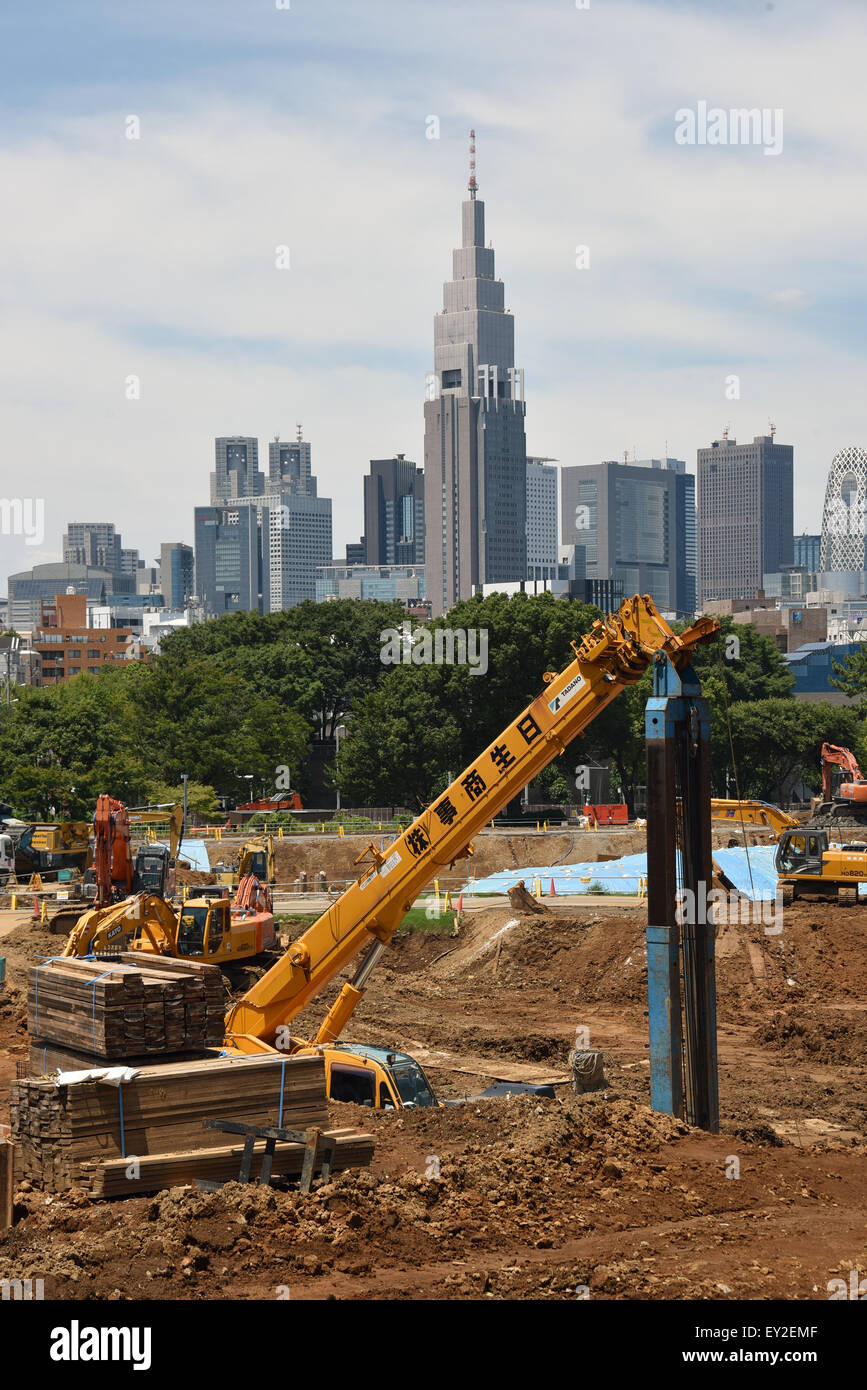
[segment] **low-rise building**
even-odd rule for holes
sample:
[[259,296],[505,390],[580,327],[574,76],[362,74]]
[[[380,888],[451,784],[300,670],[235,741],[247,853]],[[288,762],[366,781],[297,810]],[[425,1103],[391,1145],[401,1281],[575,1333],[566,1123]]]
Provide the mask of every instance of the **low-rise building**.
[[87,600],[85,594],[57,594],[53,602],[42,602],[41,620],[32,633],[32,647],[41,657],[43,686],[53,685],[82,673],[97,674],[105,664],[118,665],[132,656],[130,644],[134,634],[129,626],[106,628],[88,627]]

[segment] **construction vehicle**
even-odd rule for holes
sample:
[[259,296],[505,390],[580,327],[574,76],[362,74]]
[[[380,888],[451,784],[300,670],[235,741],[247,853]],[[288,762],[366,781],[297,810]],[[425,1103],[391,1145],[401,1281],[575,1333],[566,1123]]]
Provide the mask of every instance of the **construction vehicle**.
[[858,882],[867,883],[867,842],[854,842],[844,847],[829,845],[828,830],[809,825],[784,832],[779,840],[775,856],[775,863],[783,905],[789,905],[798,898],[810,894],[851,907],[858,903]]
[[252,875],[262,883],[272,885],[276,884],[276,857],[273,835],[267,834],[252,839],[241,846],[237,869],[223,868],[218,865],[214,867],[218,884],[236,888],[247,875]]
[[[820,761],[822,784],[822,796],[813,801],[810,825],[842,828],[867,828],[867,785],[854,754],[848,749],[824,742],[822,746]],[[835,777],[835,768],[840,768],[849,779],[841,781]]]
[[89,861],[90,827],[89,822],[68,822],[30,823],[12,838],[15,842],[15,873],[21,878],[37,873],[44,879],[63,870],[74,869],[84,873]]
[[[595,622],[580,643],[573,645],[575,657],[563,672],[545,674],[546,688],[385,851],[372,844],[355,862],[361,866],[359,877],[288,949],[281,959],[234,1004],[226,1016],[225,1049],[230,1055],[269,1052],[324,1055],[329,1094],[354,1099],[363,1086],[362,1103],[399,1108],[438,1103],[420,1066],[410,1056],[363,1044],[337,1042],[363,995],[371,971],[420,891],[448,866],[472,854],[472,839],[624,689],[636,683],[651,661],[668,659],[678,671],[687,667],[696,644],[713,639],[720,627],[715,619],[704,617],[679,636],[672,631],[648,596],[634,596],[615,613]],[[312,1038],[291,1034],[291,1023],[362,950],[363,958]]]
[[242,881],[234,901],[226,897],[189,897],[176,912],[158,893],[141,892],[103,909],[95,909],[81,916],[67,940],[62,955],[67,957],[93,955],[120,949],[174,957],[220,965],[249,961],[277,944],[270,890],[249,876]]
[[183,828],[181,811],[180,827],[172,820],[170,845],[152,843],[140,846],[133,857],[129,814],[124,804],[104,794],[99,796],[93,820],[92,864],[86,869],[80,889],[81,901],[65,901],[62,908],[50,915],[50,930],[56,934],[65,934],[72,930],[80,917],[93,909],[101,910],[142,891],[163,899],[174,893],[174,864]]
[[733,822],[738,825],[760,825],[767,828],[777,837],[784,829],[801,824],[796,818],[773,804],[755,800],[732,800],[711,798],[711,820]]

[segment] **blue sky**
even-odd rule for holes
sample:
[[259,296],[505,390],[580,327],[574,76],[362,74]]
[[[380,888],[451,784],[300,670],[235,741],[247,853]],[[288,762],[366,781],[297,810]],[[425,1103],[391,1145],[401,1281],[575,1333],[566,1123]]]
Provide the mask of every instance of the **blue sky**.
[[[777,440],[795,444],[797,528],[818,529],[826,470],[836,449],[867,442],[864,414],[865,227],[863,85],[867,5],[756,0],[594,0],[582,11],[570,0],[291,0],[192,0],[136,6],[76,1],[6,8],[0,19],[5,68],[0,104],[2,410],[5,440],[0,495],[45,497],[46,539],[40,548],[0,535],[0,576],[57,555],[67,519],[112,519],[149,561],[162,540],[192,539],[192,507],[207,500],[215,433],[287,437],[303,422],[322,494],[334,497],[335,553],[361,531],[361,480],[369,459],[398,451],[422,460],[424,379],[466,183],[468,127],[477,128],[479,183],[526,377],[528,447],[568,464],[667,451],[694,464],[695,450],[728,428],[741,440],[777,426]],[[772,158],[757,146],[679,146],[674,139],[676,111],[699,104],[783,110],[783,152]],[[129,374],[141,378],[140,400],[124,399]],[[576,245],[590,246],[590,268],[575,269]],[[275,268],[278,245],[290,246],[290,269]],[[139,118],[140,139],[125,138],[128,116]],[[725,396],[729,376],[740,377],[740,399]],[[439,117],[439,139],[426,138],[430,115]]]

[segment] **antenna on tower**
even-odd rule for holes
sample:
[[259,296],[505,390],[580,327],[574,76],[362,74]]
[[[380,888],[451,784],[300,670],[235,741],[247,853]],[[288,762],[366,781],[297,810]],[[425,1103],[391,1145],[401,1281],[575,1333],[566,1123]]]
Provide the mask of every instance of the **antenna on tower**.
[[273,443],[278,444],[280,439],[279,432],[276,432],[274,438],[274,439]]
[[729,427],[727,424],[722,433],[722,437],[724,441],[728,441],[729,431]]
[[470,135],[469,172],[468,187],[471,199],[475,201],[477,190],[477,183],[475,171],[476,167],[476,163],[475,156],[476,152],[475,141],[475,131],[471,128]]
[[301,422],[296,422],[296,442],[300,443],[303,442],[303,430]]
[[775,423],[771,420],[769,420],[769,431],[771,439],[773,439],[775,435],[776,429]]

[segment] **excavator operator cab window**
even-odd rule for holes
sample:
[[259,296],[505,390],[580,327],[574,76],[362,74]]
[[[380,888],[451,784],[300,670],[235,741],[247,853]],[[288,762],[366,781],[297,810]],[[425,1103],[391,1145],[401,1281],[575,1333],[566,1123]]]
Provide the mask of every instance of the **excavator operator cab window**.
[[207,953],[212,955],[218,953],[223,944],[224,930],[224,915],[216,905],[210,909],[210,917],[207,934]]
[[204,948],[204,938],[207,921],[208,910],[206,906],[183,907],[181,914],[178,933],[178,953],[182,956],[202,955]]
[[405,1058],[391,1065],[391,1077],[404,1106],[408,1108],[420,1108],[435,1107],[437,1103],[432,1091],[419,1065],[410,1058]]
[[251,856],[249,872],[259,879],[264,881],[267,877],[267,857],[265,851],[254,851]]
[[351,1102],[371,1107],[375,1104],[375,1090],[376,1078],[372,1068],[357,1067],[341,1064],[332,1064],[330,1071],[330,1098],[338,1101]]
[[780,858],[780,868],[785,873],[807,873],[821,871],[822,853],[824,846],[824,837],[817,834],[798,833],[790,835],[784,844]]
[[384,1079],[379,1086],[379,1108],[393,1110],[396,1108],[393,1096],[387,1083]]

